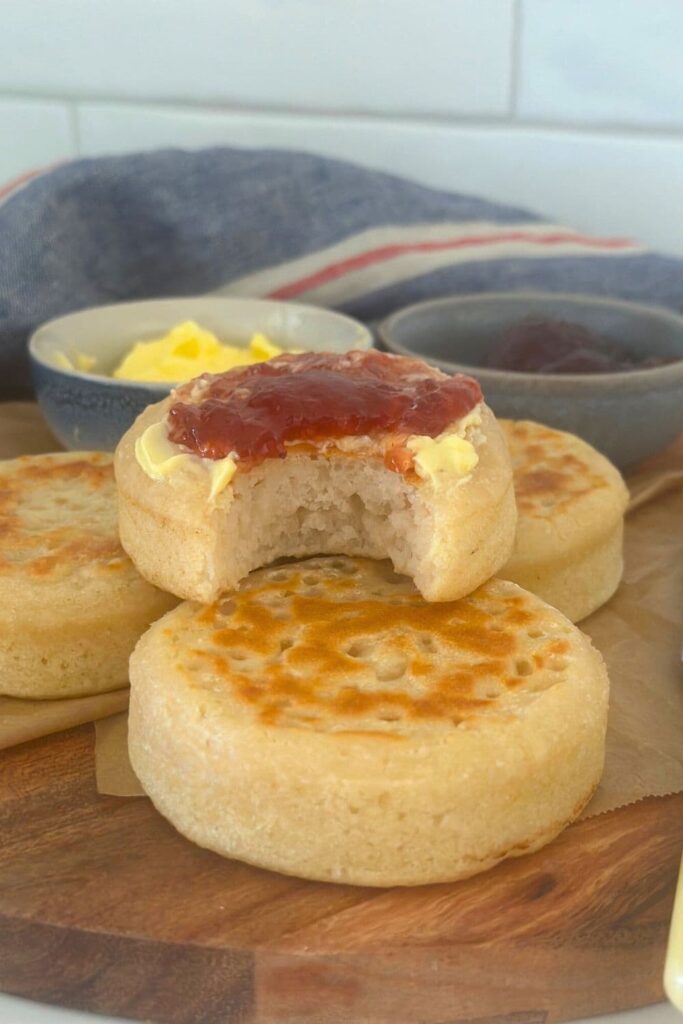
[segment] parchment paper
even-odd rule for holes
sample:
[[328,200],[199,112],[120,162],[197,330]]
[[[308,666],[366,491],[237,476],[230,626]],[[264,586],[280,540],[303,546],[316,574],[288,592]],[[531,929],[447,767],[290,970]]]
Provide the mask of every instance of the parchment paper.
[[95,722],[96,736],[96,782],[98,791],[102,794],[128,797],[145,795],[130,764],[127,752],[127,732],[128,716],[126,711]]
[[683,643],[683,488],[678,488],[640,507],[628,516],[626,530],[626,565],[623,581],[614,599],[579,626],[589,635],[606,660],[611,683],[605,771],[599,790],[586,811],[586,817],[627,804],[649,795],[664,795],[683,790],[683,663],[680,656]]
[[126,709],[128,704],[128,688],[99,695],[66,699],[33,701],[0,696],[0,749],[8,747],[96,720]]

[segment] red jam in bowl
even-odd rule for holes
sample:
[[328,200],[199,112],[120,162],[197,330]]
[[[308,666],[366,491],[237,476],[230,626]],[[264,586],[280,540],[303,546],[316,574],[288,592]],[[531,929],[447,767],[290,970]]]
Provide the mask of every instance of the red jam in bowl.
[[178,389],[169,413],[168,439],[207,459],[221,459],[234,452],[239,459],[255,462],[286,455],[286,442],[313,442],[344,437],[380,434],[438,436],[445,428],[471,411],[483,399],[478,382],[463,374],[448,376],[420,361],[370,350],[366,352],[285,354],[271,360],[213,376],[207,375]]
[[527,373],[575,374],[609,373],[648,368],[666,364],[669,360],[663,358],[634,356],[609,339],[575,323],[547,318],[528,318],[510,327],[501,340],[488,354],[486,365],[491,368]]

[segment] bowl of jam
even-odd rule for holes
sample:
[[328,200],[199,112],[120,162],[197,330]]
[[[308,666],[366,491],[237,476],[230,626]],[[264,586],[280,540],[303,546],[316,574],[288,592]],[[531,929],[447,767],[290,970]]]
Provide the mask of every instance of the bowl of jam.
[[265,360],[286,351],[323,351],[340,353],[372,347],[373,339],[367,327],[349,317],[326,309],[293,303],[247,298],[201,296],[148,300],[95,307],[57,318],[42,325],[29,340],[29,357],[36,396],[51,430],[68,449],[112,450],[143,408],[166,397],[173,386],[206,372],[212,373]]
[[487,402],[500,417],[535,420],[582,436],[623,469],[662,449],[683,431],[683,316],[669,310],[599,297],[532,292],[515,292],[456,296],[419,303],[393,313],[378,326],[379,342],[390,351],[419,357],[447,371],[472,373],[480,381]]

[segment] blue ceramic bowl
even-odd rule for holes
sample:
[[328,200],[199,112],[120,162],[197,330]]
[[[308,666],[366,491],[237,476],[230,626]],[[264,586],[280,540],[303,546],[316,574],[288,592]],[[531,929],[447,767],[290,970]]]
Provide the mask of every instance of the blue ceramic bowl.
[[[479,379],[486,399],[497,415],[515,419],[530,419],[577,434],[603,452],[619,467],[627,467],[664,448],[683,431],[683,317],[665,309],[588,296],[520,292],[516,293],[486,293],[432,300],[406,307],[384,320],[377,329],[380,342],[392,352],[417,356],[450,372],[468,372]],[[512,372],[485,367],[486,356],[508,328],[526,317],[541,317],[575,322],[620,344],[628,353],[681,360],[654,368],[602,374],[545,374]]]
[[[173,385],[123,381],[109,376],[135,341],[159,337],[183,320],[194,320],[226,342],[245,345],[258,330],[282,347],[339,352],[372,347],[372,335],[361,323],[340,314],[314,307],[266,300],[211,297],[191,297],[136,302],[91,308],[47,322],[34,333],[29,342],[29,355],[35,391],[42,411],[53,433],[67,449],[111,450],[145,406],[163,399]],[[75,367],[82,355],[96,360],[89,373],[67,367],[70,362]]]

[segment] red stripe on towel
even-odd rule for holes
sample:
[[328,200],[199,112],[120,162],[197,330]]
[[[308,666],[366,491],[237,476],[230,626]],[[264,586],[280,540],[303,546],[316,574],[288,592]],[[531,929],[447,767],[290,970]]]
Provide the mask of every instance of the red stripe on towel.
[[524,242],[542,247],[572,243],[594,249],[615,250],[638,247],[630,240],[618,238],[595,238],[574,233],[551,233],[544,235],[535,235],[522,231],[513,231],[490,235],[474,235],[448,241],[396,244],[376,248],[329,265],[307,276],[278,288],[268,293],[268,297],[274,299],[288,299],[357,270],[396,258],[407,253],[418,252],[425,253],[515,242]]

